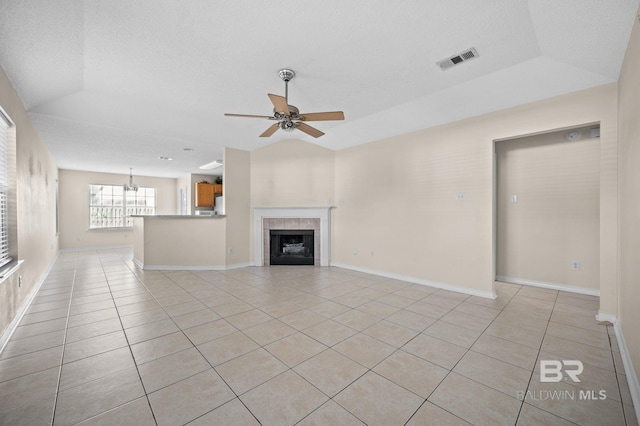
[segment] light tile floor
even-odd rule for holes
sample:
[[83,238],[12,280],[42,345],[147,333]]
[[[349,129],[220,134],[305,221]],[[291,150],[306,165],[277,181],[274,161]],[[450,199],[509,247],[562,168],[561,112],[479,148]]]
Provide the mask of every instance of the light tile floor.
[[[592,297],[496,282],[497,299],[491,300],[336,268],[306,267],[246,268],[221,272],[141,271],[132,266],[131,249],[62,253],[0,357],[0,425],[77,424],[90,425],[294,425],[512,424],[525,425],[554,424],[637,425],[617,343],[612,328],[594,323],[599,301]],[[539,360],[560,360],[575,359],[585,362],[580,382],[540,383]]]

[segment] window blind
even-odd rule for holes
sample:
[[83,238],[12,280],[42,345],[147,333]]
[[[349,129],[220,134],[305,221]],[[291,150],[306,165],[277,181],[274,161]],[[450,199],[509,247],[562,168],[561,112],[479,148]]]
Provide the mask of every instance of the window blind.
[[0,109],[0,268],[12,260],[9,254],[9,236],[8,213],[9,184],[8,167],[8,133],[11,123]]

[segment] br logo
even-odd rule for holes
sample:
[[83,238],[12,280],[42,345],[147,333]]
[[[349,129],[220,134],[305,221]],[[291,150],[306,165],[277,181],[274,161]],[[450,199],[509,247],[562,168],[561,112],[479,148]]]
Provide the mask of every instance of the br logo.
[[540,360],[540,382],[542,383],[559,382],[563,380],[565,374],[572,380],[575,382],[580,382],[578,376],[583,372],[584,368],[583,363],[578,360]]

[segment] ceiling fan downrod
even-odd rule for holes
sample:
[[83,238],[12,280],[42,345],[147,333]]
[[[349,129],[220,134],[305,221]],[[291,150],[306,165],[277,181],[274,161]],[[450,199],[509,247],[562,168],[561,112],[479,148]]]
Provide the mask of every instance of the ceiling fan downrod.
[[287,69],[282,69],[278,72],[280,77],[285,83],[285,100],[288,105],[288,82],[295,76],[295,72],[293,70]]

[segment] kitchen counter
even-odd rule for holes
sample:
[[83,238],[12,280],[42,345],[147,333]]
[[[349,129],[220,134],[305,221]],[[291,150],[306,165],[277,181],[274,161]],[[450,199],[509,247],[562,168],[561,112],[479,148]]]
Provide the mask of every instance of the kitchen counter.
[[141,218],[152,219],[156,218],[161,219],[212,219],[225,218],[227,215],[210,215],[212,216],[206,215],[132,215],[129,217],[136,218]]
[[133,243],[134,247],[133,260],[138,267],[145,270],[217,270],[226,269],[227,258],[226,239],[226,219],[224,215],[212,216],[178,215],[133,216]]

